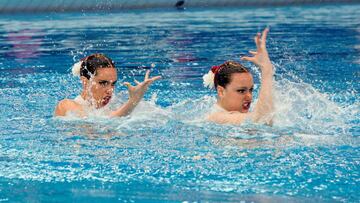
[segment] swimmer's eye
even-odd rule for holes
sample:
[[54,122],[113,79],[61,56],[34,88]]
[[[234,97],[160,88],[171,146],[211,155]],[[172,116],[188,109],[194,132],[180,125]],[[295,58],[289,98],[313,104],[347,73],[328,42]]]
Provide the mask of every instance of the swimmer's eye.
[[111,84],[113,87],[115,86],[117,81],[116,81]]
[[108,81],[100,81],[99,84],[103,87],[107,86],[109,83]]
[[252,93],[254,88],[250,88],[250,89],[245,88],[243,89],[239,89],[236,91],[240,93],[241,94],[245,94],[248,90],[251,94]]
[[240,89],[236,91],[240,93],[243,94],[246,92],[246,89]]

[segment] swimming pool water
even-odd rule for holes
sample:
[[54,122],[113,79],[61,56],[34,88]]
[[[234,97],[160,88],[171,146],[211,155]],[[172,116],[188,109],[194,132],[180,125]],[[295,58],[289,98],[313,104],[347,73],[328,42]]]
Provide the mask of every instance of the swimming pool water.
[[[2,15],[0,19],[0,110],[0,201],[24,201],[28,202],[47,201],[133,201],[172,202],[186,201],[235,202],[326,202],[330,201],[359,202],[360,178],[359,129],[360,25],[359,5],[324,5],[311,7],[234,8],[171,10],[138,10],[115,13],[49,13],[30,15]],[[202,76],[212,66],[228,60],[238,60],[239,56],[254,48],[253,35],[270,25],[268,49],[276,69],[275,97],[277,113],[273,127],[247,123],[239,126],[222,126],[203,121],[204,114],[210,111],[216,94],[202,86]],[[83,120],[72,118],[59,119],[52,116],[56,102],[64,98],[73,98],[79,94],[81,86],[77,78],[71,75],[70,66],[80,58],[95,52],[105,53],[115,61],[119,71],[120,84],[125,81],[131,82],[135,76],[139,81],[146,70],[155,65],[152,74],[164,76],[162,80],[153,84],[142,102],[130,117],[113,119],[96,116]],[[118,84],[116,94],[120,101],[126,99],[126,88]],[[257,69],[250,64],[246,64],[252,69],[257,85],[259,80]]]

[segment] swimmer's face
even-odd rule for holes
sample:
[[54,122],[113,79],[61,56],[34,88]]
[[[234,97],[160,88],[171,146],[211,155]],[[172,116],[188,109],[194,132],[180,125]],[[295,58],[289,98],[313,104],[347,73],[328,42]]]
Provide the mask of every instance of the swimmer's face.
[[90,89],[92,98],[95,100],[97,108],[101,108],[109,103],[114,91],[115,85],[117,81],[117,72],[115,68],[98,68],[95,75],[89,81],[89,83],[90,87],[86,87]]
[[221,106],[228,111],[237,111],[243,113],[248,113],[252,100],[253,86],[254,86],[252,74],[248,73],[235,73],[231,75],[231,81],[225,88],[218,85],[217,89],[219,100]]

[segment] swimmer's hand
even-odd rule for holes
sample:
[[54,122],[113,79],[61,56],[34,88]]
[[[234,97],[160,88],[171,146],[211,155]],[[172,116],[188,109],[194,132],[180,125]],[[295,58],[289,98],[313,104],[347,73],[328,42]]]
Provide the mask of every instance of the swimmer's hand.
[[266,47],[266,40],[269,29],[267,28],[261,33],[263,34],[257,33],[257,34],[254,38],[254,39],[257,49],[256,51],[250,51],[248,52],[254,56],[249,57],[245,56],[240,58],[242,59],[241,60],[249,61],[253,63],[259,67],[261,71],[262,75],[273,75],[273,67],[270,60]]
[[127,82],[123,83],[123,84],[127,86],[129,94],[129,98],[128,102],[127,102],[120,107],[114,111],[110,113],[111,118],[112,117],[125,116],[130,114],[143,97],[150,84],[157,80],[161,78],[161,76],[157,76],[150,78],[149,79],[150,71],[148,70],[145,75],[144,81],[140,82],[135,80],[136,86],[134,86]]
[[125,82],[124,85],[126,85],[128,87],[129,97],[129,101],[135,104],[137,104],[143,97],[150,84],[151,84],[155,81],[161,78],[161,76],[157,76],[150,78],[149,79],[150,71],[149,69],[148,71],[146,71],[145,77],[143,82],[138,82],[140,81],[135,80],[136,86],[132,86],[129,82]]

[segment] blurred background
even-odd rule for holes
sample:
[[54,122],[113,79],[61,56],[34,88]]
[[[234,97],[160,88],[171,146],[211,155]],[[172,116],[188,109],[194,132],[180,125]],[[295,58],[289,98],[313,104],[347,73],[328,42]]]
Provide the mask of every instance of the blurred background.
[[0,0],[0,13],[23,12],[33,12],[56,11],[76,11],[99,10],[115,10],[132,9],[155,8],[169,8],[173,7],[177,8],[196,7],[213,7],[252,6],[270,6],[306,4],[353,3],[360,2],[359,0],[220,0],[158,0],[135,0],[131,1],[127,0],[61,0],[57,1],[29,0]]

